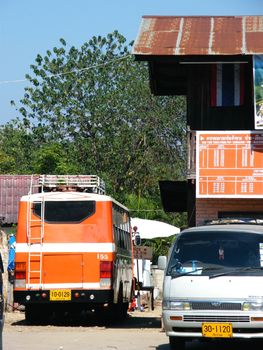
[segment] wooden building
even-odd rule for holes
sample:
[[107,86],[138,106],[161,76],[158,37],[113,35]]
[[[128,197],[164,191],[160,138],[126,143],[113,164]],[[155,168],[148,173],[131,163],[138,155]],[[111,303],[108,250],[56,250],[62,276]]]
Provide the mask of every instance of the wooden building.
[[188,226],[199,225],[206,220],[229,216],[235,216],[263,218],[263,69],[263,16],[144,16],[132,51],[137,61],[148,61],[151,92],[156,95],[185,95],[187,100],[188,160],[188,174],[186,182],[179,182],[174,179],[167,181],[159,181],[163,206],[166,211],[188,211]]

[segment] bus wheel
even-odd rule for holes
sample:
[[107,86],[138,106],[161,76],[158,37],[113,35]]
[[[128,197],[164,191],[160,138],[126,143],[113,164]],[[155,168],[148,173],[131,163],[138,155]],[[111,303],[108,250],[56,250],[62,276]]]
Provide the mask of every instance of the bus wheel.
[[122,319],[122,320],[126,318],[128,315],[127,310],[128,312],[128,306],[129,306],[128,302],[124,302],[126,303],[122,303],[120,314],[120,319]]
[[120,288],[118,298],[118,302],[115,306],[115,308],[116,316],[117,320],[122,320],[126,318],[128,314],[127,315],[128,307],[128,302],[123,302],[123,291],[121,286]]
[[50,311],[48,306],[46,305],[26,305],[25,308],[25,319],[27,323],[32,324],[44,324],[47,322],[50,315]]
[[25,308],[25,318],[26,322],[30,324],[34,324],[38,323],[39,318],[40,316],[38,310],[39,309],[35,306],[30,305],[26,305]]

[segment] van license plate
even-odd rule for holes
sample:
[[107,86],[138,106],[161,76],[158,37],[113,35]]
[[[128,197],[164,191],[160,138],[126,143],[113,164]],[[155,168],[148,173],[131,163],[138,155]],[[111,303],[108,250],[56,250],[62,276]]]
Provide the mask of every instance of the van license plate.
[[232,337],[232,324],[230,323],[203,323],[202,326],[202,333],[203,337],[222,338],[228,338]]
[[71,290],[66,290],[62,289],[60,290],[51,290],[50,293],[50,300],[53,301],[58,301],[71,300]]

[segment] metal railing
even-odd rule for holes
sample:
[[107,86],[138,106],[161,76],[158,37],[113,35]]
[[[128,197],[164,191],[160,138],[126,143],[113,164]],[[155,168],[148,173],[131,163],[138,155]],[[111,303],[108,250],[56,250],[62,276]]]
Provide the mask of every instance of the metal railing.
[[100,179],[97,175],[39,175],[39,185],[45,188],[51,188],[49,189],[56,188],[78,188],[84,190],[88,190],[94,193],[101,194],[105,194],[105,185],[104,181]]

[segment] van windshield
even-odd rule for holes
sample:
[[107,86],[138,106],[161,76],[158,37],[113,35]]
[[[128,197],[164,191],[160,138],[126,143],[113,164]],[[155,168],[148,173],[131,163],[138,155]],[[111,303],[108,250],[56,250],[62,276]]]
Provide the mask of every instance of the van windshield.
[[248,233],[233,231],[234,232],[215,231],[196,232],[181,234],[178,238],[173,249],[166,274],[171,274],[175,270],[179,273],[184,273],[188,271],[192,268],[200,269],[198,274],[211,274],[211,270],[231,268],[255,268],[255,272],[262,275],[261,266],[263,270],[263,235],[254,233]]

